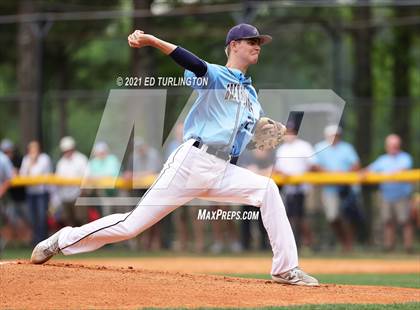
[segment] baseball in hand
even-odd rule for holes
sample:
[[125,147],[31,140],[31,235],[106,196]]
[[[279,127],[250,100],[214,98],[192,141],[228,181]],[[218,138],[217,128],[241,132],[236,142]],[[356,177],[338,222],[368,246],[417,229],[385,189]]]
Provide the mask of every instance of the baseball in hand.
[[144,31],[140,30],[135,30],[133,33],[128,36],[128,42],[129,46],[135,48],[139,48],[150,45],[151,43],[151,37],[153,36],[144,33]]

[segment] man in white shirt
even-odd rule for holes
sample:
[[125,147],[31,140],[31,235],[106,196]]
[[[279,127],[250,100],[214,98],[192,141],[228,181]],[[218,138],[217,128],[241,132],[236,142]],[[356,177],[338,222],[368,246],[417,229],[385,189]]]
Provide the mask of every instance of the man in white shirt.
[[[296,130],[292,124],[288,124],[288,130],[283,144],[278,149],[276,155],[275,171],[287,176],[300,175],[310,170],[312,166],[310,158],[314,153],[312,146],[307,142],[298,138]],[[305,220],[305,212],[304,208],[305,202],[305,196],[309,189],[309,185],[305,184],[301,184],[297,185],[287,185],[283,186],[282,190],[285,197],[285,205],[287,214],[292,227],[298,249],[302,243],[302,235],[309,239],[311,235],[309,227]]]
[[[87,167],[88,161],[86,156],[76,150],[76,145],[75,140],[71,137],[67,136],[62,138],[60,142],[60,149],[63,154],[57,164],[56,171],[56,175],[67,178],[82,178],[84,175]],[[64,224],[70,226],[79,226],[87,222],[87,208],[83,206],[75,206],[75,202],[80,194],[80,187],[76,186],[63,186],[58,189],[58,193],[62,206],[64,212],[63,216]]]

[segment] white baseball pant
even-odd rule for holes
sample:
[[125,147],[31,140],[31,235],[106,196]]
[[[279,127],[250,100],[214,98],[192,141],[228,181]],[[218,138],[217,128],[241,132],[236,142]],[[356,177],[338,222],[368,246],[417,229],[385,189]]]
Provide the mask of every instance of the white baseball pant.
[[82,226],[64,230],[59,236],[59,246],[63,255],[68,255],[93,251],[105,245],[133,238],[153,225],[178,207],[196,198],[214,201],[253,205],[261,208],[262,221],[268,233],[273,253],[272,274],[279,274],[298,266],[297,250],[294,238],[278,188],[272,179],[258,175],[246,169],[233,165],[202,150],[192,146],[194,140],[189,140],[183,144],[169,157],[157,179],[134,209],[130,212],[122,214],[112,214]]

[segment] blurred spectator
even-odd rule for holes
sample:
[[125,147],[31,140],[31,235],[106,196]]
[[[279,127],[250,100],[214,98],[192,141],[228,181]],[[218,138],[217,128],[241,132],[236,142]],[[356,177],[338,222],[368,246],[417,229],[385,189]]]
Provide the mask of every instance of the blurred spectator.
[[175,126],[174,135],[173,139],[170,140],[166,148],[165,153],[165,158],[168,159],[171,154],[183,143],[183,129],[184,127],[182,121]]
[[[238,165],[246,168],[256,173],[267,177],[271,176],[275,159],[275,153],[271,151],[252,150],[254,151],[245,151],[238,161]],[[246,250],[250,250],[252,246],[252,229],[253,223],[257,224],[258,239],[257,248],[261,250],[265,250],[269,248],[268,237],[262,222],[261,210],[252,206],[242,206],[241,209],[242,213],[245,212],[259,211],[258,224],[251,220],[242,220],[240,224],[241,234],[241,241],[242,247]]]
[[[300,175],[311,170],[312,162],[309,160],[314,153],[312,146],[307,142],[298,138],[296,130],[292,124],[288,124],[284,142],[278,149],[276,155],[275,171],[285,176],[289,176]],[[297,185],[285,185],[281,188],[285,198],[285,204],[286,210],[295,238],[298,249],[302,246],[302,239],[306,239],[306,244],[310,244],[312,240],[312,234],[305,218],[305,197],[310,188],[308,184],[301,184]]]
[[[175,233],[175,237],[172,242],[172,249],[176,251],[185,251],[189,250],[189,243],[191,240],[192,250],[197,253],[202,253],[205,248],[205,237],[204,235],[205,221],[197,220],[198,213],[199,207],[186,205],[172,212],[169,216],[172,216]],[[204,205],[201,209],[205,209]],[[190,228],[192,228],[192,232],[190,232]]]
[[162,168],[162,159],[160,153],[154,148],[149,145],[141,138],[136,138],[134,144],[134,149],[135,151],[133,161],[133,167],[132,169],[134,177],[140,177],[148,175],[152,175],[158,173]]
[[[75,140],[71,137],[63,137],[60,142],[60,149],[62,153],[62,156],[59,160],[56,167],[56,175],[67,178],[80,178],[84,177],[87,167],[88,160],[86,156],[76,150],[76,145]],[[83,206],[75,206],[75,203],[80,194],[80,186],[62,186],[58,188],[58,194],[62,207],[63,213],[63,224],[67,226],[80,226],[87,222],[87,207]]]
[[10,186],[10,179],[12,178],[13,172],[13,167],[11,162],[7,156],[2,152],[0,150],[0,198],[4,198],[3,197],[9,188]]
[[[111,154],[107,143],[102,141],[96,143],[93,148],[93,159],[90,160],[88,164],[88,172],[87,174],[89,178],[118,177],[120,168],[120,163],[118,159],[115,155]],[[97,189],[95,194],[99,197],[111,197],[116,195],[116,189]],[[104,205],[100,205],[101,209],[102,217],[113,213],[113,208],[105,202]]]
[[[225,246],[228,246],[228,250],[234,253],[240,253],[243,249],[241,242],[239,240],[239,235],[235,220],[222,220],[220,219],[211,221],[211,225],[213,234],[213,242],[210,248],[210,251],[215,254],[221,253],[225,248]],[[225,211],[234,210],[238,207],[236,206],[215,205],[210,207],[210,211],[215,211],[219,209]]]
[[[324,186],[322,190],[322,200],[324,207],[326,218],[341,244],[344,251],[351,251],[353,242],[353,238],[354,232],[349,222],[356,220],[361,216],[357,206],[356,196],[352,187],[346,186],[330,185],[332,186]],[[315,147],[315,155],[313,158],[314,166],[314,170],[332,172],[346,172],[360,170],[359,158],[353,146],[346,142],[341,141],[342,127],[331,125],[325,128],[324,132],[325,140],[319,143]]]
[[[396,231],[396,223],[403,226],[404,249],[409,252],[412,251],[413,243],[413,227],[410,216],[411,207],[410,200],[413,188],[410,183],[391,183],[385,182],[380,184],[381,204],[381,218],[384,225],[384,245],[386,250],[391,250],[395,247]],[[375,172],[392,173],[412,168],[412,159],[409,154],[401,150],[401,140],[399,136],[395,134],[391,134],[385,138],[385,146],[386,154],[380,156],[371,164],[367,168],[367,170]]]
[[[48,186],[44,185],[38,185],[34,186],[29,186],[26,188],[26,192],[30,216],[34,234],[32,242],[36,244],[48,237],[47,212],[48,211],[49,195]],[[41,153],[40,145],[37,141],[33,141],[28,144],[27,150],[27,154],[24,156],[20,170],[20,176],[39,176],[51,173],[51,162],[49,157],[46,153]]]
[[420,192],[417,192],[413,194],[412,202],[411,215],[412,218],[414,223],[414,227],[417,229],[420,229]]
[[[164,221],[166,220],[172,218],[175,232],[175,237],[172,241],[172,248],[176,251],[184,251],[188,250],[188,245],[189,241],[194,241],[192,245],[193,251],[197,253],[203,252],[205,247],[204,236],[204,221],[197,220],[198,211],[199,207],[186,205],[177,209],[171,213],[164,219],[163,225],[164,224],[171,224]],[[168,159],[171,154],[183,143],[183,123],[178,123],[175,127],[173,139],[169,142],[165,152],[165,157]],[[165,228],[170,225],[164,225]],[[192,233],[189,232],[192,227]]]
[[3,229],[3,221],[7,221],[5,214],[5,208],[3,204],[3,198],[5,194],[10,186],[10,180],[12,176],[13,171],[12,164],[6,155],[0,151],[0,222],[1,226],[0,235],[0,254],[5,246],[5,243],[9,237]]
[[[8,191],[8,196],[5,200],[6,208],[5,212],[7,225],[4,228],[8,231],[9,239],[14,239],[26,243],[30,242],[32,232],[31,231],[29,220],[29,211],[26,206],[26,198],[25,187],[11,187]],[[22,157],[15,148],[13,142],[7,139],[2,140],[0,148],[9,159],[13,166],[13,170],[12,177],[16,176],[18,173],[22,163]]]
[[110,153],[107,143],[103,142],[97,142],[93,148],[93,159],[89,161],[88,168],[88,173],[89,177],[117,177],[119,173],[120,168],[120,164],[116,156]]

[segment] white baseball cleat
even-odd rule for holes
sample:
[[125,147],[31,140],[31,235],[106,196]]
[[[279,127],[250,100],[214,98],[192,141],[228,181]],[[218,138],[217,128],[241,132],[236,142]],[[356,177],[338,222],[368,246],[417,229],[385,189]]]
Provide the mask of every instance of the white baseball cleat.
[[58,241],[59,235],[64,231],[62,230],[67,229],[71,227],[66,227],[61,229],[53,235],[37,244],[34,249],[31,256],[31,263],[36,264],[42,264],[44,263],[60,252]]
[[319,281],[313,277],[310,276],[300,269],[298,268],[300,267],[295,267],[289,271],[276,275],[272,275],[272,279],[276,282],[284,284],[298,285],[303,286],[319,286]]

